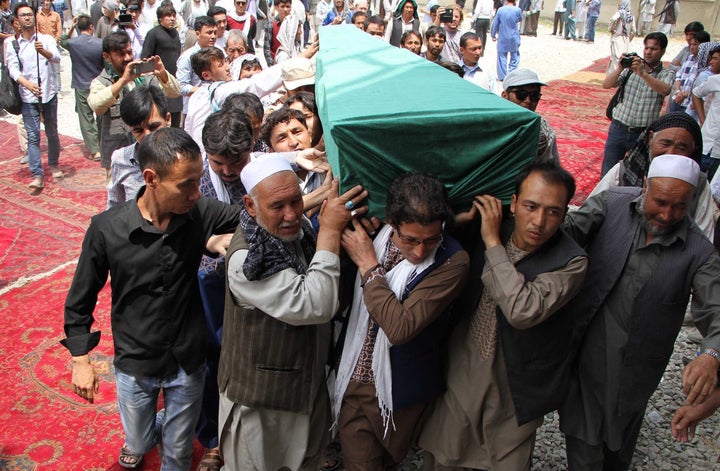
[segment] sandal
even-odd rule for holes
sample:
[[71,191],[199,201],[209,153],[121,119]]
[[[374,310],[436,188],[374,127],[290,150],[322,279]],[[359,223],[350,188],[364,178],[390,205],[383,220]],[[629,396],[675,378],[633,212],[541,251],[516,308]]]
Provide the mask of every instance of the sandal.
[[130,450],[124,446],[121,449],[121,453],[118,459],[118,463],[125,468],[137,468],[141,464],[143,457],[142,455],[136,455],[130,452]]
[[197,471],[219,471],[222,467],[224,463],[220,455],[219,448],[215,448],[211,449],[206,449],[204,454],[197,467]]
[[95,162],[97,162],[101,161],[101,155],[99,152],[95,154],[85,154],[85,158],[88,160]]

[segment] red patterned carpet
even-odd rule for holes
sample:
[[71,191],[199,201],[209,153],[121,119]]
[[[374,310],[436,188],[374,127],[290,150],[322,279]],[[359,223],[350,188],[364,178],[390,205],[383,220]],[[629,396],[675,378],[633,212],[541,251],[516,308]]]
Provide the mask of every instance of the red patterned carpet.
[[[14,125],[0,120],[0,304],[0,375],[5,381],[0,400],[0,470],[120,470],[116,460],[123,438],[115,397],[109,317],[110,294],[107,286],[101,294],[96,312],[96,327],[104,332],[100,345],[91,355],[101,376],[100,392],[94,404],[83,403],[70,391],[70,356],[58,342],[64,336],[62,331],[64,298],[72,278],[84,233],[90,218],[105,207],[104,171],[83,157],[84,145],[73,138],[62,137],[61,167],[67,175],[63,180],[46,179],[46,188],[39,196],[31,196],[26,188],[31,175],[26,165],[19,165],[20,152]],[[565,80],[553,81],[544,91],[539,110],[556,130],[562,161],[578,180],[578,193],[574,203],[581,203],[597,181],[608,121],[602,116],[611,92],[594,85]],[[158,453],[153,450],[145,459],[142,470],[159,469]],[[605,65],[597,63],[588,70],[601,72]],[[196,442],[195,461],[202,451]]]

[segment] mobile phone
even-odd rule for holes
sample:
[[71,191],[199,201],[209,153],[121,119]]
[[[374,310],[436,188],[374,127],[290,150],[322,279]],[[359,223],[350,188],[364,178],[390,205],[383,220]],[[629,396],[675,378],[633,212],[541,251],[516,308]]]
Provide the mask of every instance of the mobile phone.
[[142,62],[134,65],[134,74],[139,75],[152,72],[155,70],[155,61],[148,61]]
[[121,26],[125,26],[132,25],[133,21],[132,16],[131,14],[119,14],[118,19],[119,23]]
[[450,8],[446,10],[440,15],[440,22],[443,23],[451,23],[453,20],[453,10],[454,9]]

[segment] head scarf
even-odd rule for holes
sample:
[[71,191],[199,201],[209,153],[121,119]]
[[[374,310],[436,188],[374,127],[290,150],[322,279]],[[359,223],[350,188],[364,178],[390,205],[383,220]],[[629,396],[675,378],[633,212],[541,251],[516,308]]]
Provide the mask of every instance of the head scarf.
[[697,72],[699,73],[709,69],[708,61],[710,52],[717,47],[720,47],[720,42],[716,41],[708,41],[710,42],[700,43],[697,57],[698,59],[698,68]]
[[414,10],[413,15],[414,19],[419,19],[418,12],[418,5],[416,1],[414,0],[401,0],[398,4],[395,11],[394,16],[399,19],[402,15],[403,10],[404,6],[408,1],[411,2],[414,7]]
[[290,14],[281,24],[277,36],[280,45],[276,53],[276,62],[278,62],[278,56],[283,57],[285,59],[295,57],[300,53],[300,42],[296,42],[297,31],[301,21],[294,14]]
[[649,141],[648,137],[649,131],[655,132],[670,128],[681,128],[686,129],[690,133],[694,140],[695,148],[691,158],[700,164],[703,146],[702,133],[699,125],[694,118],[683,112],[674,112],[663,115],[652,123],[641,133],[636,142],[623,161],[624,167],[624,171],[621,183],[622,186],[642,186],[644,177],[646,176],[650,163],[650,156]]

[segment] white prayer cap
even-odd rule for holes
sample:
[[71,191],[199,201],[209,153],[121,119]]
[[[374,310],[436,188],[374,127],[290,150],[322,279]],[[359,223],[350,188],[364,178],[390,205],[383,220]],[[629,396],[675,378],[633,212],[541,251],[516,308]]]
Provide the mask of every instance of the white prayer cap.
[[285,171],[293,171],[289,162],[285,159],[279,156],[273,156],[271,155],[252,160],[243,169],[240,176],[243,185],[247,193],[250,193],[256,185],[273,174]]
[[682,180],[696,187],[700,173],[700,166],[692,159],[685,156],[673,154],[666,154],[652,158],[647,175],[648,179],[655,177],[668,177]]

